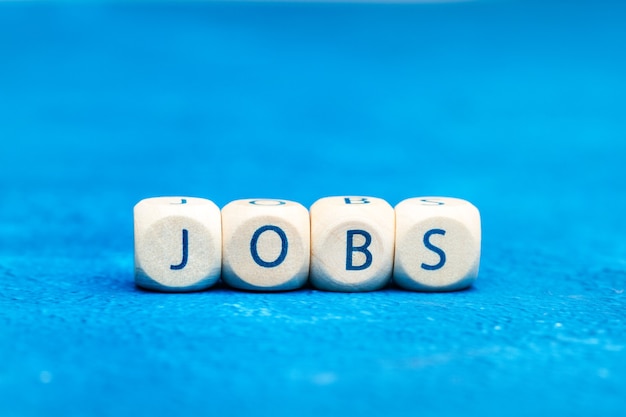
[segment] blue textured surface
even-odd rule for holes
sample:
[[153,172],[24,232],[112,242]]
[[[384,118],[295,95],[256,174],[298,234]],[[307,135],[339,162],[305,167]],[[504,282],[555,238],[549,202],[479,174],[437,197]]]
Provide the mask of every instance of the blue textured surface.
[[[410,6],[219,4],[75,4],[0,3],[0,416],[75,416],[136,415],[168,416],[469,415],[622,415],[626,396],[625,288],[626,284],[626,53],[626,9],[623,2],[517,2],[513,1]],[[221,206],[234,199],[259,196],[292,199],[307,205],[324,195],[361,194],[383,197],[393,204],[416,195],[449,195],[469,199],[482,210],[484,242],[481,273],[473,290],[430,295],[390,289],[367,294],[337,294],[306,290],[275,294],[255,294],[222,288],[194,294],[163,294],[138,291],[132,284],[132,205],[147,196],[183,194],[210,198]]]

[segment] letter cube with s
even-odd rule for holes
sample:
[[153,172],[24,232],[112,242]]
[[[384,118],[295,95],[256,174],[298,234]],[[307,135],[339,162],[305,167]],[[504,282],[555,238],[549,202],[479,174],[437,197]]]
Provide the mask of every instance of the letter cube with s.
[[404,200],[395,207],[396,219],[396,237],[393,280],[400,286],[406,289],[424,291],[444,291],[457,290],[469,287],[477,277],[480,258],[481,236],[480,216],[477,208],[465,200],[441,197],[421,197]]
[[283,200],[259,199],[235,200],[222,208],[223,242],[223,280],[229,285],[238,289],[272,291],[297,289],[304,285],[308,276],[310,256],[310,236],[309,211],[299,203]]
[[206,289],[216,283],[220,276],[222,248],[221,241],[221,216],[219,208],[210,200],[188,197],[158,197],[141,200],[134,208],[135,276],[135,285],[148,289],[174,292]]
[[313,286],[323,290],[352,292],[353,291],[370,291],[379,289],[386,285],[391,278],[394,248],[394,210],[385,200],[371,197],[328,197],[317,200],[311,208],[311,262],[310,279]]

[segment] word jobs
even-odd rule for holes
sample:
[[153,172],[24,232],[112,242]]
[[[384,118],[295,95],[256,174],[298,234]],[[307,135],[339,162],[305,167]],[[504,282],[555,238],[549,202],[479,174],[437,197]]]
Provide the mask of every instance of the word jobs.
[[469,201],[446,197],[420,197],[406,199],[393,207],[379,197],[343,196],[321,198],[308,209],[293,201],[269,199],[248,199],[232,201],[220,210],[211,200],[191,197],[158,197],[141,200],[134,208],[135,282],[138,287],[152,290],[174,292],[194,291],[209,288],[220,279],[232,288],[257,291],[281,291],[297,289],[309,282],[314,288],[330,291],[356,292],[381,289],[391,281],[401,288],[418,291],[449,291],[467,288],[475,281],[479,269],[481,241],[480,213]]

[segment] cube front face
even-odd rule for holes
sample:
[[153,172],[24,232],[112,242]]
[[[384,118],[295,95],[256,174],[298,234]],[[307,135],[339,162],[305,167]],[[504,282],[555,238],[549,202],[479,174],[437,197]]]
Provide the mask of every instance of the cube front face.
[[398,285],[407,289],[423,291],[446,291],[457,290],[469,287],[477,278],[480,258],[481,236],[480,215],[478,209],[467,201],[453,198],[439,197],[422,197],[405,200],[396,206],[396,237],[393,278]]
[[333,291],[370,291],[379,289],[387,284],[391,276],[393,265],[394,241],[394,210],[385,200],[372,197],[329,197],[318,200],[311,208],[311,260],[310,281],[318,289]]
[[221,215],[218,207],[210,200],[188,197],[157,197],[140,201],[134,208],[135,238],[135,281],[137,286],[148,289],[174,292],[206,289],[216,283],[221,274]]
[[310,257],[310,237],[309,212],[305,207],[293,201],[265,199],[247,199],[232,201],[222,209],[223,243],[222,278],[231,287],[249,290],[276,291],[297,289],[305,284],[308,276]]

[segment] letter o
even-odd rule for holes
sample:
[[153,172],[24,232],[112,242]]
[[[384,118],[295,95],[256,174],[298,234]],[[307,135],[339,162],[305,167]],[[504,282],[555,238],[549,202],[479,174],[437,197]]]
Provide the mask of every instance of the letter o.
[[[272,225],[265,225],[256,230],[253,235],[250,244],[250,249],[253,260],[260,266],[268,268],[276,267],[282,263],[286,257],[288,249],[288,241],[285,232],[279,227]],[[281,238],[281,251],[277,258],[273,261],[269,262],[262,260],[258,254],[257,245],[260,235],[267,231],[273,231]]]
[[263,206],[276,206],[283,205],[287,204],[283,201],[277,200],[261,199],[263,200],[253,200],[249,201],[249,204]]

